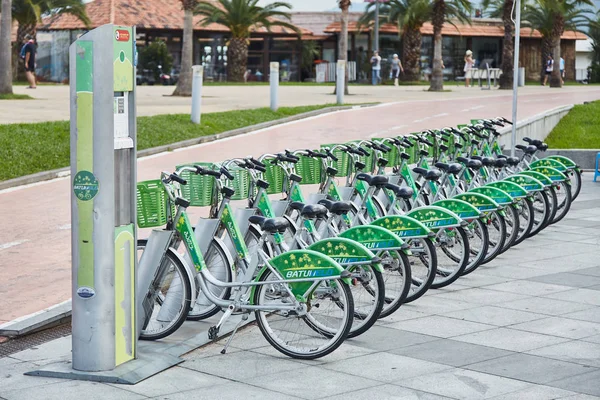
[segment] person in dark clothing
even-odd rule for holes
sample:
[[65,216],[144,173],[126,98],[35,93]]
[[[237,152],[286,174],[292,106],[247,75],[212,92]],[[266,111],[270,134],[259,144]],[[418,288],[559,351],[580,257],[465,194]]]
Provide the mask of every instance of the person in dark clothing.
[[25,63],[25,70],[27,79],[29,83],[29,88],[34,89],[36,88],[35,68],[35,64],[36,48],[35,43],[33,39],[30,35],[26,35],[26,39],[27,41],[24,47],[24,51],[25,57],[24,59]]

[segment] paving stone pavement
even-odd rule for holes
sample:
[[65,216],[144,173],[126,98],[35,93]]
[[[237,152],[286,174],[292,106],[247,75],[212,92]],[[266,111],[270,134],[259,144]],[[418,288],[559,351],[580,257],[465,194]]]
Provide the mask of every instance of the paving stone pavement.
[[[564,221],[552,226],[447,288],[429,293],[412,304],[404,305],[397,313],[381,321],[364,335],[347,341],[333,354],[315,361],[291,360],[269,346],[256,326],[245,327],[234,339],[228,355],[219,354],[224,342],[209,345],[186,354],[183,363],[133,386],[115,385],[23,376],[24,372],[55,361],[69,362],[70,356],[70,338],[64,338],[0,359],[0,399],[98,399],[240,399],[381,399],[600,399],[600,218],[600,183],[594,184],[587,173],[582,192]],[[192,325],[185,323],[184,328],[191,329]]]

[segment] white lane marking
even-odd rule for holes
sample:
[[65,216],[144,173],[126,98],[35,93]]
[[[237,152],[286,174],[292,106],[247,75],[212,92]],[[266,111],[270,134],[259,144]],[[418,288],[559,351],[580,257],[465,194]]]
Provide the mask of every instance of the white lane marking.
[[389,129],[391,130],[398,130],[402,128],[407,127],[407,125],[397,125],[399,126],[395,126],[391,128]]
[[443,113],[435,115],[434,114],[433,118],[447,116],[450,114],[448,113]]
[[0,245],[0,250],[2,250],[7,249],[12,247],[17,246],[26,242],[29,242],[29,240],[21,240],[23,241],[18,241],[1,244]]
[[61,225],[56,228],[59,230],[70,230],[71,228],[71,224],[64,224],[66,225]]
[[42,181],[24,185],[8,188],[1,190],[0,189],[0,194],[8,193],[19,190],[38,186],[47,184],[52,183],[70,178],[70,173],[64,172],[69,176],[65,176],[56,178],[50,180]]

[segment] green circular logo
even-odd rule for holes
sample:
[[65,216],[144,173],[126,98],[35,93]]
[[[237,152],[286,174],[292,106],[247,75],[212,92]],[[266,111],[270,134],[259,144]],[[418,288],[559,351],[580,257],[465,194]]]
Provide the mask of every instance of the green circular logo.
[[88,171],[79,171],[75,176],[73,186],[73,190],[75,195],[79,200],[84,201],[88,201],[93,199],[97,194],[99,190],[99,183],[94,174]]
[[125,60],[125,55],[124,51],[121,51],[119,55],[119,59],[122,64]]

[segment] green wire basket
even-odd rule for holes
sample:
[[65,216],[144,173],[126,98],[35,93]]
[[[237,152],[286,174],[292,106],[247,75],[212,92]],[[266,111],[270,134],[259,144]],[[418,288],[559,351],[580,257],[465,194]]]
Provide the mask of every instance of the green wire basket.
[[267,190],[266,190],[268,194],[275,194],[283,192],[283,186],[285,175],[285,173],[282,168],[278,165],[271,164],[272,158],[265,158],[263,161],[266,170],[263,174],[264,179],[270,184]]
[[[408,163],[414,163],[417,161],[417,157],[415,156],[416,152],[416,148],[419,146],[415,144],[413,147],[408,147],[404,148],[404,152],[410,155],[410,159],[408,159]],[[403,136],[398,136],[397,138],[400,140],[402,140]]]
[[148,228],[161,226],[166,224],[167,220],[167,213],[168,195],[160,180],[150,180],[137,183],[136,199],[137,209],[137,223],[139,228]]
[[392,167],[400,165],[400,162],[398,150],[397,146],[383,138],[378,138],[380,139],[374,139],[376,143],[381,144],[383,144],[391,148],[391,151],[385,154],[384,156],[388,161],[388,166]]
[[[365,167],[364,172],[372,172],[373,170],[373,161],[375,157],[375,151],[372,149],[365,147],[367,146],[362,146],[369,154],[369,156],[361,156],[359,157],[359,161],[365,164]],[[358,140],[354,141],[348,142],[348,144],[354,144],[358,145],[360,141]]]
[[311,157],[301,156],[300,155],[298,163],[297,162],[295,166],[295,173],[302,177],[301,184],[317,184],[321,183],[322,171],[322,163],[320,159],[316,159]]
[[[181,190],[183,198],[189,201],[191,206],[200,207],[208,206],[212,205],[215,200],[215,176],[199,175],[189,171],[185,171],[181,173],[181,178],[187,181],[187,185],[181,185]],[[193,163],[191,164],[178,165],[176,168],[178,169],[186,166],[193,167],[197,165],[207,169],[217,170],[219,165],[212,163]]]
[[250,176],[247,170],[232,163],[227,167],[230,173],[234,176],[234,180],[225,179],[225,186],[232,188],[235,192],[231,199],[234,200],[242,200],[247,199],[249,195],[250,185]]
[[[337,157],[338,161],[332,163],[332,167],[338,171],[338,176],[345,176],[348,170],[349,156],[346,152],[341,150],[337,149],[332,151],[333,155]],[[321,149],[327,148],[331,149],[337,145],[333,144],[325,144],[321,145]]]

